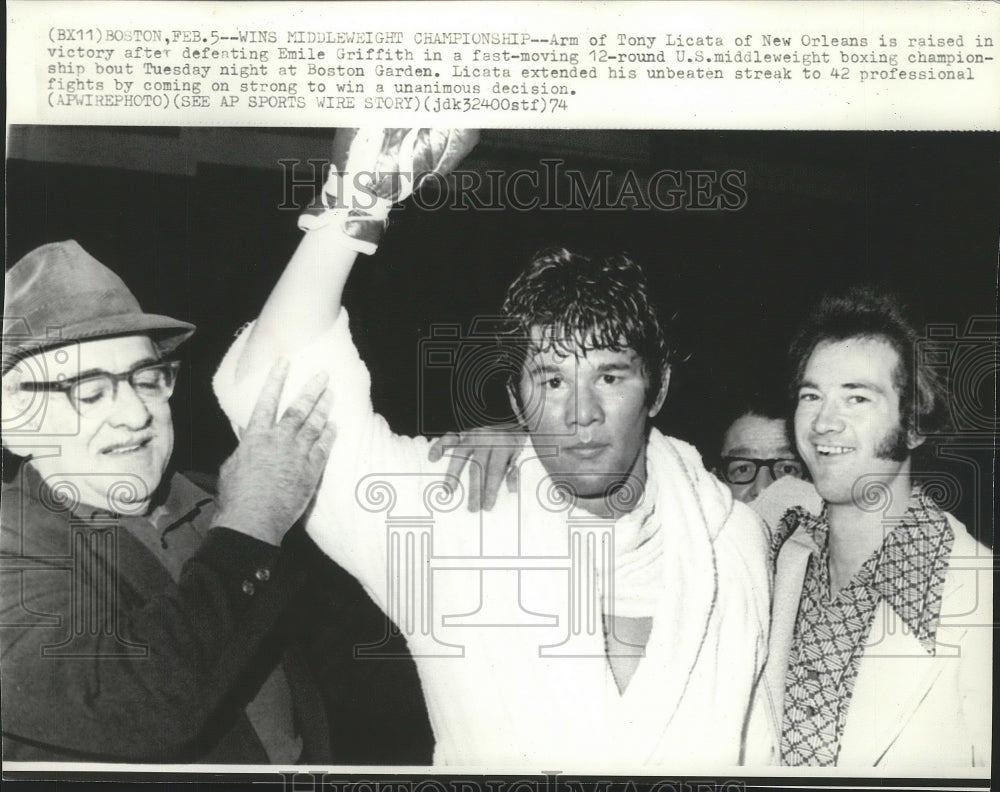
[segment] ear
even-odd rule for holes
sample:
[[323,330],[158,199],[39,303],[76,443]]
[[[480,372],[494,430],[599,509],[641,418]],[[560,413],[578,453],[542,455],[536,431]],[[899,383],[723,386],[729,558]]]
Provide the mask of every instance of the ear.
[[907,431],[907,445],[910,451],[914,450],[925,442],[926,437],[918,433],[912,428]]
[[5,424],[13,420],[22,412],[33,397],[33,395],[20,390],[21,376],[20,372],[15,368],[4,374],[2,380],[2,393],[3,399],[0,408],[2,412],[2,419]]
[[662,408],[668,391],[671,372],[671,368],[669,364],[665,364],[662,370],[661,383],[659,391],[654,401],[650,407],[648,413],[648,417],[652,418],[656,416]]
[[44,393],[30,393],[20,390],[22,375],[17,369],[12,369],[3,376],[2,383],[2,392],[3,398],[0,404],[0,416],[5,425],[16,425],[19,434],[31,433],[39,431],[41,418],[45,410],[38,408],[34,401],[40,398],[45,399],[49,395]]

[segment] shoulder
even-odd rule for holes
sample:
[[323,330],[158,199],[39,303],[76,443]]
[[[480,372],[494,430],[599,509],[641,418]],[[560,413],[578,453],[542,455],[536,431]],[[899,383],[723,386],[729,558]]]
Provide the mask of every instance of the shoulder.
[[757,516],[743,502],[733,501],[730,513],[722,528],[716,536],[713,544],[719,596],[730,603],[741,602],[755,617],[762,630],[766,629],[770,615],[773,580],[769,541],[766,530]]
[[771,571],[768,533],[759,517],[745,504],[734,500],[728,487],[705,468],[700,454],[693,445],[652,430],[646,455],[661,463],[660,475],[672,477],[682,476],[687,480],[693,497],[711,540],[720,590],[751,602],[761,620],[765,621],[769,612]]
[[706,468],[699,450],[689,443],[663,434],[654,428],[650,432],[646,449],[648,473],[656,478],[657,485],[665,481],[674,486],[681,486],[681,482],[686,482],[699,501],[710,523],[716,522],[717,512],[727,515],[731,511],[732,497],[728,487]]
[[[667,436],[653,429],[650,434],[647,446],[647,455],[651,469],[659,477],[655,483],[658,487],[668,483],[677,488],[679,476],[683,476],[687,482],[715,543],[723,541],[741,546],[749,545],[748,553],[752,556],[757,556],[756,545],[766,537],[758,517],[744,504],[734,500],[728,487],[705,468],[701,455],[694,446],[682,440]],[[683,486],[675,492],[683,492]]]
[[664,434],[653,428],[650,432],[647,443],[647,453],[665,452],[672,456],[690,475],[697,477],[708,473],[700,453],[695,446],[685,441]]
[[10,481],[4,481],[0,490],[0,511],[5,517],[10,513],[14,513],[21,503],[23,483],[21,475],[17,475]]
[[206,497],[214,497],[218,492],[218,475],[206,473],[199,471],[187,470],[174,474],[173,481],[181,483],[181,486],[191,485],[194,491],[199,491]]
[[942,610],[942,620],[952,624],[960,622],[974,624],[992,621],[994,563],[992,550],[972,535],[964,525],[947,512],[943,512],[954,534],[954,541],[950,555],[941,598],[949,602]]
[[717,556],[721,558],[727,555],[755,576],[770,573],[770,544],[768,532],[758,516],[744,503],[733,500],[732,509],[723,529],[718,536],[716,543]]
[[963,523],[947,512],[942,512],[953,532],[955,537],[952,553],[952,557],[959,556],[973,556],[992,560],[993,553],[991,549],[972,535]]
[[786,516],[790,510],[803,510],[817,516],[823,509],[823,500],[812,483],[792,477],[785,477],[776,481],[766,488],[750,505],[756,514],[761,518],[771,534],[776,537],[788,528]]
[[70,552],[69,511],[66,504],[60,502],[58,494],[46,499],[44,504],[40,498],[40,479],[25,464],[11,481],[3,483],[0,505],[0,555],[65,556]]

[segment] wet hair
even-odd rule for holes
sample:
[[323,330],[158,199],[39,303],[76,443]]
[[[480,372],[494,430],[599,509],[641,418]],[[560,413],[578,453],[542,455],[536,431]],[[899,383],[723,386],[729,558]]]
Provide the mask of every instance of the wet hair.
[[880,291],[870,286],[855,286],[842,293],[824,297],[813,310],[791,344],[789,354],[793,373],[790,395],[795,400],[810,356],[819,344],[828,341],[842,341],[854,338],[880,339],[886,342],[897,352],[898,362],[892,374],[893,383],[900,397],[901,426],[903,431],[917,433],[918,426],[924,434],[942,431],[948,424],[945,384],[935,370],[916,362],[917,333],[898,297]]
[[[640,358],[647,381],[646,402],[652,404],[660,391],[664,367],[671,362],[672,354],[663,326],[649,296],[646,278],[638,264],[625,255],[586,255],[571,252],[563,248],[541,250],[508,288],[502,309],[507,325],[505,347],[507,351],[508,385],[519,400],[518,384],[524,363],[531,353],[553,349],[570,355],[580,351],[633,349]],[[542,327],[543,341],[541,347],[529,340],[532,327]]]

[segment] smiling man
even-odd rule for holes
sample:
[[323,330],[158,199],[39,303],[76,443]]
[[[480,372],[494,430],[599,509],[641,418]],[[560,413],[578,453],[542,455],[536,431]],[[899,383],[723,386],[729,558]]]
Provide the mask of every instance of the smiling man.
[[895,767],[909,770],[962,766],[989,766],[991,753],[992,607],[991,551],[977,542],[955,518],[939,509],[912,473],[912,454],[925,441],[916,428],[935,430],[943,420],[946,398],[932,371],[915,362],[916,334],[895,300],[863,288],[822,302],[790,348],[796,371],[795,440],[824,504],[818,516],[803,508],[790,509],[780,522],[770,656],[766,675],[774,719],[781,724],[780,763],[799,766]]
[[[801,480],[803,463],[789,447],[785,421],[759,405],[740,416],[725,433],[720,477],[772,527],[777,560],[770,651],[755,717],[781,724],[781,743],[771,762],[797,766],[888,767],[936,775],[945,767],[989,765],[991,744],[992,556],[952,516],[942,512],[918,485],[911,468],[913,452],[925,442],[915,428],[941,429],[946,394],[932,371],[914,364],[916,334],[894,300],[862,288],[821,303],[793,346],[796,445],[816,485]],[[488,506],[501,490],[506,466],[520,447],[519,433],[501,428],[452,435],[437,444],[458,450],[448,474],[459,476],[467,459],[486,472],[483,500]]]
[[332,441],[323,379],[313,381],[280,420],[276,420],[277,394],[284,380],[280,366],[269,377],[239,446],[221,469],[217,497],[169,468],[174,436],[170,405],[179,364],[169,356],[195,331],[192,324],[144,312],[121,279],[72,240],[45,245],[30,252],[6,273],[3,344],[3,446],[23,460],[17,471],[5,470],[0,521],[0,681],[3,698],[3,759],[45,761],[291,763],[301,759],[327,760],[331,753],[320,689],[293,640],[274,639],[276,619],[303,589],[305,573],[281,547],[286,532],[298,520],[312,496]]
[[[651,303],[642,270],[626,256],[586,256],[559,249],[537,255],[508,289],[503,309],[512,331],[504,337],[511,402],[528,433],[528,448],[520,458],[518,492],[502,492],[490,513],[471,513],[441,491],[445,461],[428,462],[428,440],[395,435],[371,406],[369,374],[355,348],[340,297],[358,252],[373,253],[391,204],[405,196],[393,189],[402,161],[441,174],[475,142],[464,130],[342,130],[336,138],[325,212],[302,219],[307,231],[255,323],[236,340],[214,382],[223,407],[238,426],[274,355],[294,356],[290,383],[323,368],[334,373],[338,438],[307,529],[322,549],[355,574],[407,638],[417,663],[436,739],[435,764],[532,769],[561,768],[713,767],[741,761],[749,707],[765,658],[769,609],[768,551],[763,525],[703,465],[695,449],[650,427],[667,394],[671,347]],[[350,192],[368,168],[370,186],[358,195]],[[755,745],[775,741],[766,723]]]
[[[126,335],[44,350],[27,365],[21,365],[25,371],[60,372],[65,378],[54,382],[25,378],[19,383],[20,390],[35,393],[63,393],[72,409],[63,409],[63,398],[53,395],[53,403],[44,410],[38,429],[41,436],[60,438],[59,453],[33,455],[32,466],[53,488],[66,483],[78,489],[81,502],[96,504],[113,504],[117,496],[114,489],[125,482],[135,487],[124,507],[144,512],[166,468],[173,448],[173,429],[169,403],[163,395],[172,393],[179,365],[178,361],[164,361],[149,335]],[[66,361],[72,356],[80,374],[68,374]]]

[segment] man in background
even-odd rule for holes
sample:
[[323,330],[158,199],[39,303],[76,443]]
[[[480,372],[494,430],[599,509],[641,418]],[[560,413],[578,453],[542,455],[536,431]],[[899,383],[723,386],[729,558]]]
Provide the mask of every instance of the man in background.
[[781,406],[768,403],[760,397],[754,399],[738,412],[723,434],[718,460],[713,470],[729,487],[735,498],[746,503],[753,501],[761,492],[777,480],[786,477],[801,479],[806,476],[805,466],[795,451],[788,430],[789,422]]

